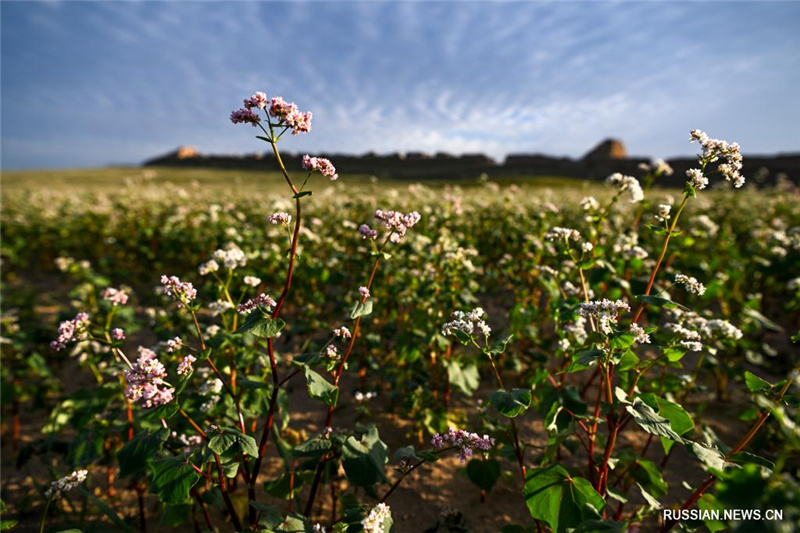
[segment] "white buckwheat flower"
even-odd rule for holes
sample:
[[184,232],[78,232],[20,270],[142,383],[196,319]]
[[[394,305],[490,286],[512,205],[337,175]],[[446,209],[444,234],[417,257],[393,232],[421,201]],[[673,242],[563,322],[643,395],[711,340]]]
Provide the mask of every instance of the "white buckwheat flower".
[[450,336],[456,331],[460,331],[468,335],[473,336],[479,332],[487,339],[491,332],[490,328],[483,319],[485,313],[483,309],[479,307],[467,313],[460,311],[454,311],[451,315],[451,321],[444,324],[442,328],[442,334],[445,336]]
[[620,191],[628,191],[631,203],[636,203],[642,201],[644,198],[644,193],[637,179],[631,176],[626,176],[619,173],[614,173],[607,178],[607,182],[618,187]]
[[580,305],[579,315],[585,318],[594,317],[597,321],[597,326],[603,333],[608,334],[612,333],[611,323],[617,324],[618,316],[621,311],[630,311],[629,305],[621,300],[611,301],[605,298],[602,300],[587,302]]
[[667,204],[660,204],[658,207],[658,212],[655,216],[656,219],[663,222],[669,220],[671,217],[670,213],[671,211],[671,205]]
[[244,284],[252,287],[256,287],[260,284],[262,280],[260,278],[253,276],[246,276],[242,279]]
[[379,503],[370,511],[369,515],[364,518],[361,523],[363,528],[363,533],[383,533],[384,529],[383,525],[386,520],[391,518],[391,510],[389,506],[384,503]]
[[70,491],[78,486],[86,480],[89,471],[80,468],[69,475],[52,482],[50,488],[45,492],[45,496],[49,499],[57,500],[61,498],[63,494]]
[[684,275],[684,274],[679,273],[675,275],[675,282],[683,285],[688,292],[699,295],[703,295],[706,291],[706,287],[695,278]]

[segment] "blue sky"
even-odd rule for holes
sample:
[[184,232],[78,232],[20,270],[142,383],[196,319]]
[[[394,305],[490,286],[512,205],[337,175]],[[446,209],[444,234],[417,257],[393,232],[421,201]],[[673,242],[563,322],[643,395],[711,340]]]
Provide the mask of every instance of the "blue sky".
[[265,149],[250,126],[229,124],[228,114],[256,90],[283,97],[314,113],[313,132],[283,142],[283,150],[295,152],[437,151],[484,152],[499,158],[509,153],[536,152],[579,157],[606,136],[622,138],[631,154],[655,157],[692,154],[687,132],[694,127],[742,145],[746,154],[800,151],[800,3],[782,2],[257,2],[1,2],[2,168],[75,167],[138,162],[185,144],[207,153],[244,153]]

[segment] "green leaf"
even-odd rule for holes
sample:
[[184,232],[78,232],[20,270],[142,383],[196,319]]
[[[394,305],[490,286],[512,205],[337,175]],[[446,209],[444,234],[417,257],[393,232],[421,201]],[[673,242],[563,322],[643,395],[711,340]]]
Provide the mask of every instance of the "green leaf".
[[297,366],[307,366],[312,367],[319,363],[322,359],[322,354],[319,352],[314,352],[312,353],[300,354],[293,357],[291,363]]
[[532,470],[527,476],[523,494],[530,513],[534,519],[544,521],[555,531],[559,533],[564,532],[569,528],[576,527],[582,522],[601,518],[601,512],[605,505],[605,501],[593,488],[587,480],[579,477],[571,477],[565,469],[557,464],[549,467]]
[[310,397],[316,400],[324,402],[327,406],[335,406],[338,400],[339,388],[329,383],[323,376],[306,366],[302,368],[307,381],[307,389]]
[[726,461],[738,464],[754,464],[767,469],[771,473],[773,470],[775,465],[770,461],[760,456],[747,452],[741,451],[728,457]]
[[275,319],[259,311],[254,311],[250,313],[245,321],[234,333],[240,334],[246,332],[258,337],[266,339],[275,337],[285,326],[285,322],[279,318]]
[[258,523],[258,525],[267,530],[272,530],[281,525],[283,521],[283,515],[277,508],[254,501],[250,501],[250,506],[260,513],[260,517]]
[[361,439],[357,440],[352,436],[347,439],[342,449],[342,463],[349,482],[359,487],[369,487],[378,482],[383,482],[387,481],[384,471],[388,460],[388,448],[380,439],[376,426],[371,426]]
[[661,497],[667,494],[668,486],[664,480],[661,472],[657,466],[651,461],[641,459],[636,459],[630,470],[631,477],[650,492],[656,497]]
[[150,492],[156,494],[163,503],[172,504],[177,504],[185,502],[190,499],[190,489],[199,481],[200,477],[188,462],[188,458],[182,455],[151,461],[151,480]]
[[654,435],[668,438],[677,442],[684,442],[683,438],[673,430],[668,419],[661,416],[657,413],[639,397],[636,397],[631,405],[627,405],[626,409],[632,416],[637,423],[647,432]]
[[137,435],[123,446],[117,453],[117,458],[120,468],[119,477],[125,477],[144,472],[148,461],[156,456],[158,451],[162,449],[162,444],[166,441],[170,434],[169,428],[161,428],[153,433],[141,433]]
[[287,533],[313,533],[313,526],[308,520],[308,519],[298,514],[291,514],[284,519],[279,526],[275,528],[274,532]]
[[749,391],[755,393],[761,392],[765,390],[767,391],[771,391],[773,386],[769,383],[761,378],[758,377],[746,370],[744,375],[745,379],[745,383]]
[[487,402],[495,407],[500,413],[509,418],[514,418],[529,408],[531,403],[531,389],[513,389],[509,391],[503,389],[499,389],[491,393],[488,398]]
[[582,350],[575,353],[571,356],[572,362],[566,370],[568,372],[574,372],[588,368],[590,364],[600,358],[604,355],[603,351],[598,349],[592,348],[593,349]]
[[172,401],[172,402],[150,409],[145,410],[144,413],[147,418],[158,420],[162,419],[167,420],[179,412],[180,407],[176,401]]
[[609,343],[610,347],[614,350],[626,350],[632,346],[635,342],[635,336],[632,332],[626,331],[616,332],[609,337]]
[[331,440],[320,436],[316,436],[299,444],[292,450],[292,455],[296,457],[321,457],[326,452],[331,449],[332,445]]
[[506,349],[508,344],[514,336],[513,334],[497,340],[488,348],[488,352],[493,355],[500,355],[504,353]]
[[478,388],[480,384],[480,377],[477,366],[473,361],[461,361],[453,359],[449,361],[445,361],[445,365],[447,366],[448,378],[451,385],[464,394],[471,396]]
[[350,318],[354,320],[360,317],[370,315],[373,309],[373,302],[370,298],[366,300],[368,301],[364,302],[359,301],[355,303],[351,309],[350,314]]
[[686,448],[701,461],[705,465],[710,469],[718,471],[722,471],[725,466],[725,455],[719,450],[705,446],[697,442],[689,441]]
[[652,305],[660,307],[664,307],[668,309],[672,309],[679,308],[683,310],[689,310],[688,308],[680,304],[669,299],[650,295],[640,295],[636,297],[643,299],[642,300],[645,302]]
[[477,486],[488,493],[494,486],[500,477],[501,471],[499,462],[493,459],[486,460],[476,459],[471,459],[466,467],[468,478]]
[[312,195],[312,191],[301,191],[294,195],[293,194],[293,198],[299,198]]
[[218,454],[228,462],[235,460],[242,454],[246,454],[252,457],[258,457],[258,447],[255,439],[251,436],[243,434],[237,429],[233,428],[223,427],[218,429],[216,433],[213,433],[208,442],[208,448]]
[[413,445],[409,445],[397,449],[393,456],[393,461],[399,462],[404,460],[409,461],[413,460],[418,461],[423,458],[417,454]]
[[643,497],[647,503],[648,508],[654,510],[661,509],[662,507],[661,503],[654,497],[644,489],[641,485],[637,483],[637,487],[638,486]]
[[695,426],[691,417],[680,405],[662,398],[651,393],[647,393],[639,396],[646,404],[652,408],[657,409],[659,415],[664,417],[669,420],[671,428],[679,435],[683,436],[692,431]]

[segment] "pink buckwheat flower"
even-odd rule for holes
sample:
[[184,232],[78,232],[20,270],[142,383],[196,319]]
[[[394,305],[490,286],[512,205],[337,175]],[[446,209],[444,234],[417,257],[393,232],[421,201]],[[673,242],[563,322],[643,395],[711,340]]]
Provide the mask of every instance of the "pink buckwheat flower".
[[196,359],[193,355],[189,354],[190,355],[186,355],[179,365],[177,371],[178,375],[185,376],[191,374],[194,370],[192,364]]
[[311,130],[312,113],[309,112],[305,113],[300,112],[294,103],[285,102],[282,97],[274,97],[271,101],[269,112],[271,116],[278,119],[278,123],[286,126],[292,128],[292,134],[307,133]]
[[395,211],[388,211],[376,210],[374,216],[383,222],[386,228],[391,230],[390,240],[395,243],[399,242],[402,237],[406,234],[407,229],[412,227],[418,223],[421,219],[421,215],[416,211],[406,214]]
[[267,221],[274,225],[278,225],[282,224],[287,225],[291,222],[292,216],[285,212],[277,212],[267,216]]
[[178,277],[162,275],[161,280],[163,294],[173,297],[178,303],[178,308],[187,305],[196,297],[196,290],[190,282],[182,282]]
[[76,315],[73,319],[61,322],[58,328],[58,336],[50,345],[52,349],[59,351],[66,347],[69,342],[86,340],[89,336],[88,328],[89,324],[89,314],[82,312]]
[[258,307],[265,307],[268,311],[276,306],[276,302],[268,295],[262,293],[256,297],[249,300],[244,303],[237,306],[237,311],[241,314],[248,314]]
[[261,119],[257,114],[250,109],[244,108],[231,112],[230,119],[233,124],[248,123],[255,127],[260,123]]
[[116,341],[120,341],[125,339],[125,334],[123,329],[119,328],[116,328],[112,329],[111,334],[112,339]]
[[166,341],[167,352],[172,353],[181,348],[183,345],[182,339],[179,337],[174,337],[174,338]]
[[331,181],[338,180],[338,175],[334,167],[330,160],[324,158],[312,157],[306,154],[303,158],[302,164],[303,168],[312,171],[319,171],[322,175],[328,177]]
[[346,326],[342,326],[342,327],[334,329],[333,333],[335,337],[349,338],[353,337],[350,331]]
[[262,110],[266,108],[267,102],[267,95],[263,92],[257,92],[250,98],[244,100],[244,104],[245,108],[250,109],[254,107]]
[[363,300],[370,298],[370,293],[369,289],[365,286],[361,286],[358,290]]
[[125,393],[126,398],[134,402],[141,401],[143,407],[149,409],[172,402],[174,395],[174,389],[162,379],[168,376],[165,367],[157,358],[155,352],[143,347],[139,347],[139,356],[131,369],[125,371],[125,378],[128,383]]
[[119,305],[125,305],[128,300],[128,296],[124,290],[111,287],[108,287],[103,291],[102,296],[103,299],[111,302],[114,306]]
[[459,448],[458,455],[461,463],[465,463],[469,457],[473,456],[473,448],[487,453],[495,443],[495,440],[487,435],[481,437],[475,433],[467,432],[463,430],[456,430],[452,427],[444,434],[435,434],[430,442],[434,448],[439,449],[449,446],[453,446]]
[[360,234],[363,239],[368,239],[373,240],[377,238],[378,232],[372,229],[366,224],[362,224],[358,230]]

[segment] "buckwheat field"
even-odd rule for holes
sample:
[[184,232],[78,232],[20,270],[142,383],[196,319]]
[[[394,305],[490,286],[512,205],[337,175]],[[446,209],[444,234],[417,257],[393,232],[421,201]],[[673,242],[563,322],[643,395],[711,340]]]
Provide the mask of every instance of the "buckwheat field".
[[[300,173],[288,173],[280,151],[311,131],[312,113],[258,91],[229,119],[255,133],[250,147],[272,150],[277,166],[251,175],[246,187],[229,175],[206,187],[194,181],[193,170],[127,169],[127,185],[76,192],[15,185],[2,193],[2,343],[3,501],[7,514],[0,527],[25,531],[99,531],[490,532],[792,531],[800,521],[797,407],[800,300],[800,194],[790,182],[759,188],[743,175],[740,147],[697,130],[685,133],[698,154],[681,190],[658,186],[673,170],[662,161],[643,166],[635,177],[616,173],[601,182],[467,179],[461,184],[387,182],[337,174],[335,161],[306,155]],[[782,510],[781,519],[738,523],[710,511],[731,509]],[[678,523],[666,510],[693,512]]]

